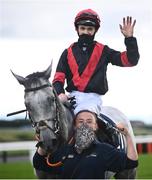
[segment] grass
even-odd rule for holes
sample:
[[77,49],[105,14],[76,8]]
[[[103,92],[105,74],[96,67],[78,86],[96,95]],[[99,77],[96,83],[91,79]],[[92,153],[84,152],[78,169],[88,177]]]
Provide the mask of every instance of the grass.
[[152,154],[143,154],[139,155],[139,164],[138,168],[137,177],[139,179],[152,179]]
[[1,129],[0,130],[0,142],[4,142],[19,141],[34,140],[34,130],[30,129],[16,129],[18,128],[14,129],[16,128],[12,129],[14,128],[8,129],[3,128]]
[[17,162],[15,163],[8,163],[0,164],[0,179],[36,179],[32,165],[30,162]]
[[[15,162],[17,163],[12,163],[0,164],[0,179],[36,179],[32,165],[30,162]],[[139,156],[139,165],[137,175],[137,179],[152,179],[152,154],[143,154]]]
[[[30,162],[26,161],[27,162],[5,163],[7,164],[1,163],[0,164],[0,179],[36,179],[32,165]],[[1,130],[0,128],[0,142],[17,141],[29,140],[33,140],[34,138],[34,133],[33,129],[25,129],[9,128],[11,129],[6,128],[2,128]],[[152,179],[152,154],[143,154],[139,156],[139,165],[137,173],[137,179]],[[151,128],[148,132],[147,129],[143,129],[135,128],[134,131],[136,135],[147,134],[151,134]],[[8,152],[8,155],[11,156],[15,156],[19,154],[22,155],[26,155],[29,153],[26,151],[23,151],[19,152]],[[3,153],[0,153],[0,157],[1,155]]]

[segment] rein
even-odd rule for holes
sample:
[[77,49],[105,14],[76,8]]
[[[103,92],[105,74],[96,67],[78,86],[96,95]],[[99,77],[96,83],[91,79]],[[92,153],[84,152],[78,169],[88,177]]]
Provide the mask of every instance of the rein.
[[[42,120],[39,122],[34,122],[28,110],[28,108],[23,110],[18,111],[7,114],[7,117],[10,116],[25,112],[26,112],[26,118],[24,119],[27,119],[27,113],[28,111],[29,118],[32,124],[32,127],[37,127],[38,129],[39,125],[39,124],[47,126],[47,128],[49,128],[53,133],[54,131],[54,134],[58,136],[59,128],[60,130],[59,123],[59,110],[56,98],[55,97],[56,109],[56,115],[54,119],[53,119],[55,122],[54,129],[49,126],[48,127],[47,121],[50,121],[50,119]],[[33,88],[28,88],[24,90],[26,93],[39,90],[43,89],[47,87],[52,87],[52,85],[48,83],[49,84],[45,84],[41,86]],[[54,95],[56,95],[55,90],[54,92],[54,88],[53,91]]]
[[38,87],[25,89],[25,93],[26,92],[36,91],[47,87],[53,87],[49,84],[45,84],[43,85]]
[[[58,167],[63,165],[63,161],[67,158],[67,156],[63,156],[61,161],[59,161],[55,163],[53,163],[49,162],[49,158],[51,155],[52,154],[48,154],[48,156],[46,158],[46,162],[48,166],[53,167]],[[69,144],[71,144],[73,142],[73,138],[72,136],[68,143]]]
[[[43,85],[38,87],[25,89],[24,91],[27,92],[35,91],[48,87],[53,87],[49,84],[45,84]],[[23,109],[25,110],[22,110],[14,112],[7,114],[7,117],[10,116],[18,114],[29,111],[27,109]]]
[[23,109],[25,110],[22,110],[14,112],[7,114],[7,118],[9,116],[15,115],[20,113],[27,112],[27,109]]
[[[38,129],[36,129],[37,131],[41,129],[39,125],[44,126],[45,126],[51,130],[55,135],[59,136],[59,132],[60,128],[59,123],[59,109],[57,101],[57,97],[56,99],[55,97],[56,111],[56,114],[53,120],[55,122],[54,127],[54,129],[50,127],[47,123],[47,121],[50,121],[51,119],[42,120],[39,122],[34,122],[28,110],[28,106],[27,109],[18,111],[11,113],[7,114],[7,116],[9,116],[17,114],[24,112],[28,113],[30,121],[31,119],[32,127],[36,127]],[[24,90],[26,93],[34,91],[37,91],[43,89],[47,87],[52,87],[51,84],[45,84],[43,85],[38,87],[32,88],[28,88]],[[64,160],[66,159],[66,157],[61,160],[61,161],[54,163],[49,162],[49,160],[50,154],[48,154],[47,158],[46,156],[46,161],[48,165],[48,166],[53,167],[57,167],[62,165]],[[71,144],[72,140],[73,142],[73,137],[69,140],[68,144]],[[53,92],[55,96],[56,97],[57,96],[55,91],[53,88]]]
[[[55,122],[54,127],[54,129],[50,127],[47,123],[47,121],[51,121],[51,119],[48,119],[42,120],[39,122],[35,122],[33,121],[31,116],[29,112],[27,113],[29,113],[29,117],[32,123],[32,126],[38,128],[39,128],[39,124],[42,125],[43,125],[50,129],[54,134],[58,136],[59,135],[58,133],[60,128],[59,123],[59,110],[56,98],[55,97],[56,111],[56,115],[54,119],[52,120]],[[44,84],[44,85],[37,87],[33,88],[29,88],[25,89],[25,91],[26,93],[34,91],[37,91],[43,89],[47,87],[52,87],[52,85],[50,84]],[[53,90],[54,95],[56,95],[54,89]]]

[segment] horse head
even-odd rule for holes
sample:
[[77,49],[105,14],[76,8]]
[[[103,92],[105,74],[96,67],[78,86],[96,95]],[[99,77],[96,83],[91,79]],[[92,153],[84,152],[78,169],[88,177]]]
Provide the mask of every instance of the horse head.
[[37,72],[29,75],[25,77],[20,76],[12,72],[13,74],[20,84],[24,86],[25,90],[24,98],[25,102],[25,105],[30,117],[32,124],[35,129],[40,135],[40,140],[42,143],[44,148],[48,151],[55,151],[58,147],[61,143],[62,144],[67,141],[68,137],[68,125],[66,116],[65,109],[62,104],[59,100],[55,91],[52,85],[50,84],[49,79],[51,75],[52,67],[52,62],[51,64],[45,71],[41,72]]

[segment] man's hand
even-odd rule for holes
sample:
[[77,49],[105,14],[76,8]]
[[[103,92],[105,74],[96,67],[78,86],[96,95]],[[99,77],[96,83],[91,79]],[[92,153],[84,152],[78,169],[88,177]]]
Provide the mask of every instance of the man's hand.
[[125,136],[127,145],[127,157],[132,160],[136,160],[134,161],[138,160],[138,153],[137,153],[135,141],[131,136],[128,130],[128,129],[124,124],[120,123],[116,125],[118,126],[117,127],[120,132]]
[[124,124],[120,123],[119,123],[115,126],[117,126],[117,128],[120,132],[121,133],[125,136],[128,136],[129,134],[128,130],[125,126]]
[[37,151],[39,155],[43,156],[48,154],[47,153],[44,149],[42,149],[44,148],[38,147]]
[[133,33],[135,24],[136,24],[136,20],[135,19],[132,23],[132,17],[127,16],[126,18],[123,18],[123,25],[119,25],[120,27],[121,32],[126,38],[131,37],[133,37]]

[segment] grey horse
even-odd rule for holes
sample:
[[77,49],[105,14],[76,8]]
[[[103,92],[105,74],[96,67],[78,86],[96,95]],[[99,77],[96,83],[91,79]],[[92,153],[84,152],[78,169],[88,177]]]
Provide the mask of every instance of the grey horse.
[[[50,83],[49,79],[51,75],[52,67],[52,63],[45,71],[41,72],[37,72],[29,75],[25,77],[20,76],[12,72],[15,77],[21,85],[25,86],[25,93],[24,97],[25,101],[25,105],[32,123],[32,125],[35,129],[36,133],[39,133],[40,137],[41,146],[48,152],[52,152],[56,151],[59,147],[68,141],[72,135],[73,131],[73,116],[68,107],[63,105],[58,98],[57,94],[53,87]],[[106,118],[110,118],[114,123],[123,122],[128,128],[132,136],[133,141],[135,142],[135,138],[133,132],[130,122],[124,114],[115,108],[107,106],[108,107],[102,107],[102,113]],[[113,176],[117,179],[135,179],[136,175],[136,168],[128,170],[125,170],[116,174],[112,172],[106,172],[106,180]],[[37,177],[45,179],[48,178],[58,178],[56,175],[55,177],[48,173],[41,171],[36,170]],[[127,144],[126,143],[125,138],[122,134],[121,137],[124,151],[126,151]]]

